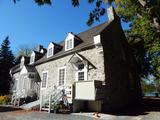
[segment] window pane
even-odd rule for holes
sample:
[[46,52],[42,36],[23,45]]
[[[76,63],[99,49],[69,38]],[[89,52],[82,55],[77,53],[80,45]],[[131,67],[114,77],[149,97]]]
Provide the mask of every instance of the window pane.
[[78,72],[78,80],[84,80],[84,72]]
[[67,41],[67,47],[65,48],[70,49],[72,48],[72,43],[73,45],[72,40],[72,39],[68,40]]
[[65,72],[65,69],[60,69],[59,72],[59,85],[64,85]]
[[42,88],[45,88],[46,87],[47,79],[47,72],[45,73],[43,73],[42,84]]
[[34,63],[34,56],[31,56],[31,58],[30,63]]
[[48,56],[52,56],[53,49],[51,48],[49,48],[48,51]]
[[79,64],[78,66],[78,70],[80,70],[84,69],[84,64]]

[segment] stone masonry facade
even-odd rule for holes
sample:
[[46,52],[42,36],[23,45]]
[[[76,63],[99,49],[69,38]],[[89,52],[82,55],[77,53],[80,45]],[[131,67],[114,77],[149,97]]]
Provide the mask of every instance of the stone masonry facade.
[[[44,71],[48,71],[48,75],[47,88],[42,90],[41,89],[41,94],[45,94],[45,90],[50,87],[58,84],[58,68],[65,67],[66,67],[66,84],[72,84],[74,83],[76,79],[75,76],[76,73],[75,69],[71,63],[69,63],[70,58],[75,54],[70,54],[70,55],[48,62],[47,62],[43,64],[37,65],[36,68],[39,74],[41,79],[42,79],[42,72]],[[88,65],[88,71],[87,80],[89,81],[94,80],[105,81],[104,66],[104,61],[103,54],[98,52],[96,47],[93,48],[89,49],[79,52],[78,54],[82,55],[91,63],[96,67],[92,68],[94,67],[89,64]]]

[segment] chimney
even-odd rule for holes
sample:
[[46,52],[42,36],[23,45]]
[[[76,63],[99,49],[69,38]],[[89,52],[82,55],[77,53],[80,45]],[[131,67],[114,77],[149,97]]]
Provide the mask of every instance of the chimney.
[[110,5],[107,9],[108,17],[109,22],[110,21],[114,20],[116,16],[117,16],[113,7],[111,6]]
[[39,45],[38,48],[38,50],[36,51],[40,52],[41,50],[42,48],[43,50],[43,46],[41,45]]

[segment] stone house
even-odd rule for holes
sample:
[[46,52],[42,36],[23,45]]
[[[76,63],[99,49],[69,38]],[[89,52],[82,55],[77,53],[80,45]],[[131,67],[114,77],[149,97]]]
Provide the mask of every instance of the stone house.
[[68,33],[65,40],[58,44],[53,42],[52,41],[46,49],[42,46],[40,46],[38,51],[33,51],[30,57],[21,57],[20,63],[12,68],[10,72],[14,81],[13,97],[13,101],[16,105],[16,100],[18,99],[27,97],[31,93],[36,93],[38,97],[38,104],[40,104],[40,109],[51,111],[53,105],[58,104],[59,101],[63,101],[66,106],[70,106],[74,112],[79,111],[99,111],[116,110],[124,108],[133,103],[137,99],[141,96],[140,91],[140,84],[138,75],[136,72],[136,65],[133,56],[132,56],[124,33],[122,29],[119,17],[116,14],[113,8],[109,6],[108,11],[108,21],[101,24],[78,34],[75,34],[71,32]]

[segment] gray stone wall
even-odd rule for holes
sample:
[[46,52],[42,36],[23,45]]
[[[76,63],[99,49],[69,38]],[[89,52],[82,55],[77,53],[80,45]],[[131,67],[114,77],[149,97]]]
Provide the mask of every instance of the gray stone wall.
[[[125,36],[121,27],[120,22],[119,20],[114,20],[106,29],[105,28],[101,34],[101,37],[102,41],[101,42],[103,46],[104,50],[104,66],[106,78],[107,81],[106,84],[105,101],[103,106],[104,106],[103,110],[116,110],[121,109],[130,105],[136,102],[136,98],[138,95],[136,91],[140,91],[139,86],[138,88],[139,80],[138,75],[135,68],[133,68],[137,65],[135,63],[131,68],[131,60],[133,60],[133,57],[128,44]],[[135,79],[133,79],[128,75],[131,74],[131,76],[135,77]]]
[[[66,84],[73,84],[75,82],[76,78],[76,73],[75,69],[71,63],[69,63],[70,58],[75,54],[71,54],[71,55],[66,56],[52,61],[41,64],[36,66],[36,68],[40,76],[40,79],[42,79],[42,72],[44,71],[48,71],[48,77],[47,88],[51,87],[51,86],[59,84],[58,83],[58,69],[61,67],[66,67]],[[98,52],[97,48],[90,48],[92,49],[85,50],[78,53],[79,54],[86,58],[89,61],[88,72],[87,80],[99,80],[104,81],[105,79],[104,69],[104,65],[103,54]],[[44,92],[48,89],[43,89],[42,91],[41,89],[41,94],[46,93]]]

